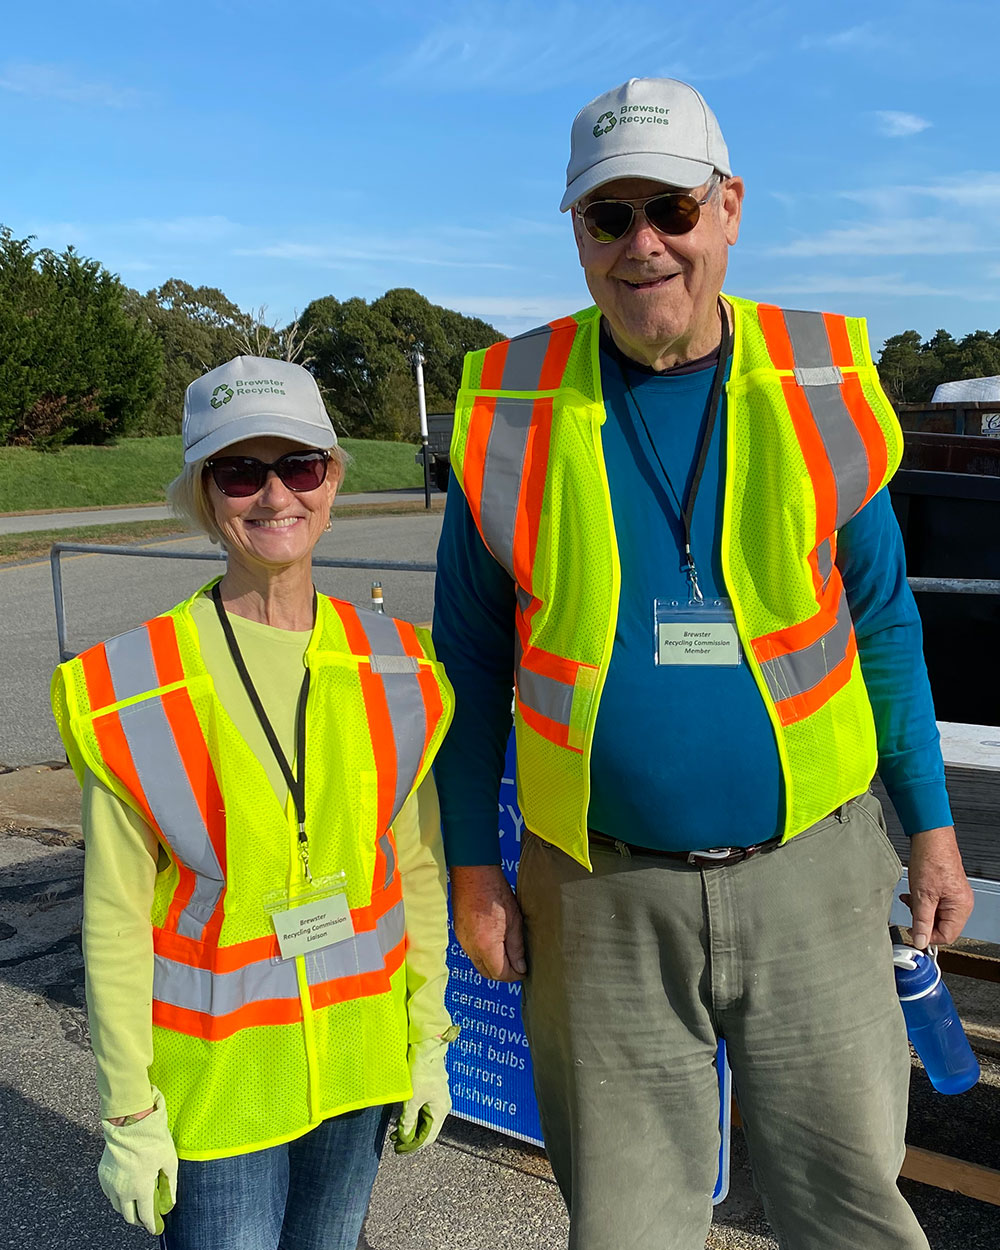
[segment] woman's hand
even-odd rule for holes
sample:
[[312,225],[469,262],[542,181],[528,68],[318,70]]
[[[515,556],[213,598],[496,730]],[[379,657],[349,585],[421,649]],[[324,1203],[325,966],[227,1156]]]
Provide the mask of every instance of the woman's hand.
[[408,1054],[413,1093],[411,1098],[405,1103],[393,1134],[394,1147],[397,1154],[412,1154],[435,1141],[452,1107],[445,1061],[448,1044],[458,1033],[458,1028],[452,1025],[441,1037],[433,1037],[411,1045]]
[[147,1111],[102,1122],[106,1145],[98,1169],[98,1178],[102,1189],[116,1211],[130,1224],[141,1224],[154,1236],[163,1232],[162,1215],[171,1210],[175,1200],[178,1164],[176,1150],[169,1131],[163,1094],[153,1087],[154,1106]]

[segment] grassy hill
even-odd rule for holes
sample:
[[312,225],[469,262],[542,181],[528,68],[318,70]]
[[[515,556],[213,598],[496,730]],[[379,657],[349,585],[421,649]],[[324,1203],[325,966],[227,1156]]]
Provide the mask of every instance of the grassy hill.
[[[179,472],[182,462],[181,438],[176,435],[124,440],[113,446],[68,446],[55,453],[42,453],[22,448],[0,448],[0,512],[66,509],[163,502],[165,485]],[[341,493],[390,489],[423,484],[422,472],[413,459],[417,449],[409,444],[343,439],[342,446],[352,457]]]

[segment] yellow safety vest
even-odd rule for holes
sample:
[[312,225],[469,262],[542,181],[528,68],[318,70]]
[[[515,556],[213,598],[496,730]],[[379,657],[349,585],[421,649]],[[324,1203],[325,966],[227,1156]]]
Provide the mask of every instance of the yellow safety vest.
[[156,832],[170,863],[158,873],[151,915],[154,951],[152,1080],[165,1094],[171,1131],[181,1158],[209,1160],[289,1141],[325,1118],[364,1106],[392,1103],[410,1097],[405,986],[405,920],[392,823],[429,768],[450,722],[454,698],[425,630],[319,595],[316,624],[303,657],[310,671],[306,742],[306,808],[312,878],[342,874],[355,935],[308,955],[281,960],[270,912],[277,900],[307,893],[293,805],[282,806],[259,763],[223,709],[202,660],[190,609],[196,597],[58,667],[53,680],[53,709],[78,779],[89,769]]
[[[733,313],[733,357],[726,392],[726,467],[720,563],[741,641],[774,728],[784,785],[784,839],[802,831],[868,786],[877,764],[875,730],[842,581],[834,562],[837,532],[893,476],[902,454],[902,434],[871,359],[864,319],[789,310],[724,296]],[[601,437],[604,419],[599,356],[600,311],[593,307],[467,357],[457,407],[450,460],[483,540],[516,583],[516,732],[519,799],[528,828],[590,868],[586,825],[590,791],[590,756],[600,698],[610,662],[620,594],[620,564]]]

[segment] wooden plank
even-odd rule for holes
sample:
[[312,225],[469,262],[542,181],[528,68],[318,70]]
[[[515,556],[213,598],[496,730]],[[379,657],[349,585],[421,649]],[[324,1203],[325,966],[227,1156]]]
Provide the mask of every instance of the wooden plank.
[[951,975],[959,975],[994,983],[1000,984],[1000,958],[947,948],[939,950],[938,961],[943,971]]
[[[946,777],[959,845],[968,876],[1000,882],[1000,770],[973,768],[955,764],[946,764]],[[908,863],[909,841],[903,832],[880,781],[876,777],[872,788],[883,804],[889,836],[904,865]],[[992,732],[1000,736],[1000,730],[994,728]]]
[[907,1150],[900,1176],[996,1205],[1000,1205],[1000,1171],[939,1154],[922,1148],[910,1146]]

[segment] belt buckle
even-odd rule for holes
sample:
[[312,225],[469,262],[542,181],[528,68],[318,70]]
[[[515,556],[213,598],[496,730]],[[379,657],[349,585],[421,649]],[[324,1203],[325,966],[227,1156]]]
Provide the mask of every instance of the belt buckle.
[[692,865],[700,867],[709,867],[724,866],[735,863],[741,862],[754,853],[757,847],[746,848],[722,847],[688,853],[687,862]]

